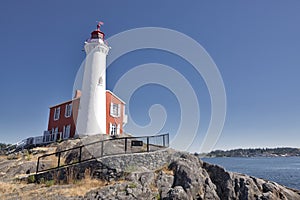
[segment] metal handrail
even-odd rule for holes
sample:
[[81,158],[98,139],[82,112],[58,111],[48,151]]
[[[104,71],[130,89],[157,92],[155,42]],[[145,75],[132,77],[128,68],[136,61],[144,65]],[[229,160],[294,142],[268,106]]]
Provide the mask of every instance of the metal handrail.
[[[156,138],[161,137],[163,138],[162,143],[163,141],[163,147],[167,148],[168,146],[169,148],[169,134],[167,133],[165,134],[149,136],[129,137],[125,137],[108,139],[94,142],[88,144],[82,145],[68,149],[63,150],[58,152],[48,154],[44,154],[44,155],[38,157],[37,165],[36,169],[36,173],[44,171],[46,171],[63,167],[71,165],[80,163],[86,161],[94,159],[96,159],[97,158],[93,157],[89,159],[82,160],[82,155],[81,157],[82,152],[82,148],[85,147],[96,144],[101,143],[101,156],[99,157],[104,157],[103,152],[103,144],[104,142],[120,140],[125,140],[124,151],[124,153],[109,154],[111,155],[126,154],[127,152],[127,143],[128,139],[139,139],[143,138],[147,140],[147,151],[145,152],[149,152],[150,151],[149,144],[150,144],[149,141],[150,138]],[[78,162],[69,164],[61,165],[60,164],[60,158],[62,153],[74,150],[77,150],[75,149],[79,149],[79,155]],[[53,155],[58,156],[58,162],[56,167],[51,168],[44,170],[39,170],[40,159],[46,157],[51,156]],[[137,153],[143,152],[145,151],[141,151],[139,152],[134,152]],[[167,142],[166,140],[167,138]]]

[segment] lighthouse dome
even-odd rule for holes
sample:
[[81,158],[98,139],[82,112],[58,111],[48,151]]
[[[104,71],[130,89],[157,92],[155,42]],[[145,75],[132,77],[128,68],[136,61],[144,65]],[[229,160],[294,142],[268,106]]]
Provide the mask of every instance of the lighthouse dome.
[[91,33],[91,38],[89,39],[100,39],[104,40],[104,38],[105,34],[99,30],[96,30]]
[[103,43],[105,35],[100,29],[101,25],[105,24],[102,22],[98,22],[97,27],[97,29],[91,32],[91,35],[89,41],[94,41],[92,40],[96,41],[95,40],[101,43]]

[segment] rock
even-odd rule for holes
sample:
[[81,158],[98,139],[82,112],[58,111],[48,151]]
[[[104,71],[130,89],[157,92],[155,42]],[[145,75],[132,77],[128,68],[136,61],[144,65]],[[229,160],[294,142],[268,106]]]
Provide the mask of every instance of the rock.
[[296,200],[300,200],[300,192],[298,191],[292,190],[285,187],[272,182],[257,178],[251,177],[246,175],[235,173],[225,171],[224,169],[216,165],[212,165],[207,163],[204,163],[203,167],[208,173],[211,180],[216,186],[216,191],[221,200],[232,199],[237,199],[258,200],[256,199],[265,200],[281,199]]
[[161,199],[167,198],[168,197],[168,193],[172,187],[174,181],[174,177],[173,175],[169,175],[162,171],[161,170],[158,174],[157,180],[156,183]]
[[204,198],[208,195],[215,199],[220,199],[214,189],[215,188],[211,181],[205,180],[208,178],[208,174],[206,172],[202,167],[203,163],[195,156],[188,154],[182,154],[182,156],[177,160],[170,164],[169,168],[173,170],[174,174],[174,180],[173,187],[180,186],[183,188],[189,198],[192,199],[193,197],[198,198]]
[[130,173],[126,178],[127,181],[130,181],[127,186],[127,190],[131,192],[127,192],[127,194],[129,194],[134,197],[138,197],[142,199],[152,199],[149,197],[154,197],[158,195],[158,189],[154,187],[155,185],[155,173],[153,172],[139,172],[135,173]]
[[15,160],[20,158],[21,157],[17,154],[19,153],[11,153],[13,154],[9,154],[7,157],[8,160]]
[[182,186],[175,186],[173,189],[172,187],[168,193],[169,195],[167,199],[174,200],[189,200],[193,198],[189,196],[188,195],[185,191]]
[[267,182],[262,184],[263,192],[274,192],[276,187],[274,184],[275,183]]
[[144,187],[148,187],[154,182],[154,178],[155,176],[153,172],[143,172],[142,174],[141,172],[140,179],[141,180],[139,180],[142,186]]

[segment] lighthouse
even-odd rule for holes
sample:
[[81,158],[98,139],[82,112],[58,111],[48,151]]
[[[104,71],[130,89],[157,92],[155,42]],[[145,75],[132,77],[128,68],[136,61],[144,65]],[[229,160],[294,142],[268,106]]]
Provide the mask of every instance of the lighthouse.
[[77,120],[76,125],[76,134],[81,135],[85,135],[106,134],[107,130],[106,123],[106,58],[109,51],[109,47],[104,41],[105,34],[99,29],[103,23],[99,22],[96,30],[92,31],[90,38],[84,43],[84,48],[86,55],[84,66],[80,101]]

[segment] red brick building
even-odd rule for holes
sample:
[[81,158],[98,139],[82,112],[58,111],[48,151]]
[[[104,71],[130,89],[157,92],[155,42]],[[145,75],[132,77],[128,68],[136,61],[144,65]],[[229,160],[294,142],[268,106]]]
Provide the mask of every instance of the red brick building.
[[[77,119],[81,93],[80,91],[76,91],[76,95],[73,99],[50,107],[48,126],[47,132],[45,131],[44,135],[47,140],[54,141],[58,140],[63,139],[73,138],[76,134],[76,123]],[[106,134],[111,135],[118,135],[123,133],[123,127],[127,122],[127,117],[125,114],[125,102],[118,97],[110,91],[106,90],[106,111],[102,111],[106,113]]]

